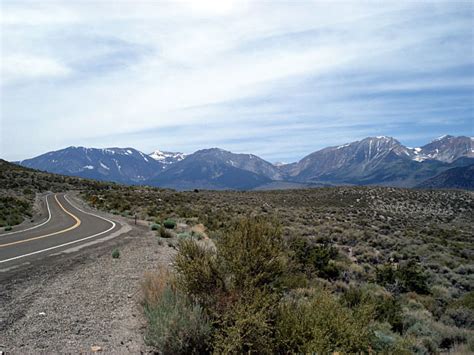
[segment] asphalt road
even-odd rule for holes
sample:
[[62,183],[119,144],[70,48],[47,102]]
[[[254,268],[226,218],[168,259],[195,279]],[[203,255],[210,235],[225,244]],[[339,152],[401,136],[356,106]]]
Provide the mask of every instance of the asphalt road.
[[121,225],[117,222],[82,210],[75,206],[67,194],[51,194],[46,196],[46,204],[48,211],[48,218],[38,225],[23,230],[0,234],[0,270],[7,269],[51,255],[93,240],[104,237],[120,229]]

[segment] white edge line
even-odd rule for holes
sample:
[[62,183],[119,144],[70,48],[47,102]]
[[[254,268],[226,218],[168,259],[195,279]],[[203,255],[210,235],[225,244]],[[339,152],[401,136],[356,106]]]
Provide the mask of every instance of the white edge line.
[[44,222],[40,224],[26,229],[14,231],[13,232],[5,233],[0,234],[0,238],[7,235],[11,235],[17,233],[28,231],[42,226],[49,222],[51,218],[51,214],[49,205],[48,201],[48,197],[52,195],[53,194],[49,194],[45,197],[48,213],[48,219]]
[[106,218],[97,215],[92,213],[86,212],[77,207],[70,202],[70,201],[65,194],[64,197],[69,204],[78,210],[86,214],[94,216],[104,220],[112,224],[112,227],[107,230],[93,235],[69,242],[48,248],[37,251],[31,253],[25,254],[8,259],[0,261],[0,264],[3,263],[15,260],[33,255],[52,250],[77,243],[86,240],[99,236],[103,234],[107,233],[115,228],[116,223]]

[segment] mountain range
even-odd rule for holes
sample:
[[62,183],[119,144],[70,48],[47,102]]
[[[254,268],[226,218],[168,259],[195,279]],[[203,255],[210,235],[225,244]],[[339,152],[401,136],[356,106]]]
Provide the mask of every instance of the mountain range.
[[70,147],[18,162],[22,166],[55,173],[129,184],[140,184],[184,190],[195,189],[232,189],[239,190],[288,188],[339,185],[381,185],[403,187],[449,187],[472,188],[473,183],[469,181],[472,171],[466,168],[474,164],[474,137],[456,136],[445,135],[421,147],[410,148],[403,145],[395,138],[383,136],[371,137],[338,146],[324,148],[308,155],[299,161],[291,164],[273,164],[253,154],[237,154],[218,148],[203,149],[188,155],[181,153],[154,151],[149,155],[132,148],[108,148],[104,149],[77,147]]

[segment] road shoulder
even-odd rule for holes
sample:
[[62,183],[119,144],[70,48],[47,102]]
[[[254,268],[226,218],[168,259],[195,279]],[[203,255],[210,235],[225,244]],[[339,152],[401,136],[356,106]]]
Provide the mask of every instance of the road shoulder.
[[[19,353],[43,351],[48,352],[89,352],[92,346],[100,346],[104,351],[117,352],[132,352],[149,351],[144,343],[142,334],[144,323],[139,305],[140,299],[140,284],[145,272],[155,270],[161,265],[168,265],[175,250],[158,244],[155,234],[142,226],[128,226],[125,219],[121,219],[122,223],[130,229],[119,238],[113,238],[86,246],[73,253],[66,253],[53,257],[48,257],[44,263],[23,268],[12,272],[0,281],[0,351]],[[111,252],[115,249],[120,250],[120,258],[112,259]],[[98,213],[81,204],[77,206],[88,212]],[[72,203],[80,203],[75,195]]]

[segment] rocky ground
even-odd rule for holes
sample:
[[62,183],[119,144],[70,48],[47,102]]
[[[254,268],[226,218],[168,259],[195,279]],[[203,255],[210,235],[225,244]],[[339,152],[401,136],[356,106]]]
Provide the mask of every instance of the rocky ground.
[[[0,274],[0,352],[14,353],[41,352],[86,352],[97,351],[129,353],[145,352],[149,351],[143,340],[144,321],[140,307],[141,292],[140,285],[145,272],[155,270],[161,265],[169,264],[174,249],[164,246],[159,246],[155,235],[146,225],[136,226],[129,220],[132,230],[111,240],[85,248],[76,253],[64,254],[44,259],[40,264],[32,265],[7,273]],[[114,260],[111,255],[113,249],[120,250],[120,258]]]

